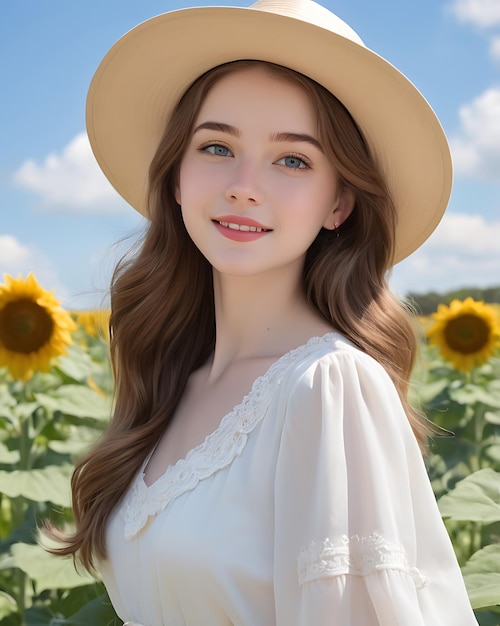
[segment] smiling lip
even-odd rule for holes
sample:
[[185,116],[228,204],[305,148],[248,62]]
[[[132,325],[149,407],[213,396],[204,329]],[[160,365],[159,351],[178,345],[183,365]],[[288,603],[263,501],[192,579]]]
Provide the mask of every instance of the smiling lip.
[[233,216],[229,215],[220,217],[213,220],[218,231],[227,238],[237,241],[243,242],[252,241],[266,235],[272,229],[269,229],[253,219],[240,216]]

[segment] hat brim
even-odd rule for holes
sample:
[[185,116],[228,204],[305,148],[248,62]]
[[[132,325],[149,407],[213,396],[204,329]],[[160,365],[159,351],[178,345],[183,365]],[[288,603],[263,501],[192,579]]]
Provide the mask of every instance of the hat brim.
[[394,264],[408,256],[426,240],[437,226],[447,205],[451,191],[452,169],[448,144],[438,119],[425,99],[411,82],[387,61],[369,49],[333,32],[294,18],[249,8],[223,7],[208,7],[179,10],[160,15],[141,24],[122,37],[111,49],[101,63],[92,81],[87,98],[87,130],[94,154],[105,175],[121,196],[143,215],[147,215],[145,199],[149,166],[172,110],[184,92],[197,77],[214,67],[227,62],[244,59],[268,61],[291,68],[310,77],[331,91],[347,108],[361,129],[383,169],[397,208],[398,216]]

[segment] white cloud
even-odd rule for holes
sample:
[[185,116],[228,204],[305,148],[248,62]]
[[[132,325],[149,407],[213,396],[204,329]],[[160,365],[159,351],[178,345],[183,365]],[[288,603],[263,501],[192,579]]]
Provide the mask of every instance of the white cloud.
[[407,259],[395,267],[391,284],[396,291],[402,294],[409,292],[420,293],[430,291],[444,292],[453,289],[470,286],[486,287],[500,285],[500,220],[487,220],[479,215],[456,214],[451,212],[446,214],[436,231],[422,247]]
[[8,234],[0,234],[0,278],[3,283],[3,275],[7,274],[15,278],[21,275],[25,277],[28,273],[33,271],[39,283],[48,291],[54,291],[57,299],[64,302],[68,299],[69,293],[68,289],[62,284],[52,263],[43,252],[25,245],[13,236]]
[[[475,258],[482,259],[489,257],[495,259],[497,263],[500,262],[500,220],[487,221],[482,215],[461,214],[448,212],[444,217],[434,234],[427,243],[427,250],[439,253],[459,255],[463,259],[470,260]],[[500,265],[498,278],[500,279]]]
[[463,22],[471,23],[477,26],[485,28],[500,25],[500,0],[453,0],[448,7],[452,14],[459,20]]
[[480,180],[492,182],[500,182],[500,88],[492,87],[479,96],[470,103],[460,108],[459,115],[461,128],[458,134],[450,138],[450,142],[456,174],[469,176]]
[[496,36],[492,38],[490,45],[490,54],[492,58],[496,61],[500,61],[500,36]]
[[2,268],[2,274],[7,273],[11,274],[13,269],[26,267],[30,261],[31,255],[31,251],[20,243],[16,238],[11,235],[0,235],[0,268]]
[[74,212],[113,211],[123,209],[127,206],[107,180],[98,166],[92,153],[86,133],[80,133],[59,153],[49,154],[41,164],[31,159],[24,162],[14,175],[15,184],[32,192],[40,197],[44,208],[63,210]]

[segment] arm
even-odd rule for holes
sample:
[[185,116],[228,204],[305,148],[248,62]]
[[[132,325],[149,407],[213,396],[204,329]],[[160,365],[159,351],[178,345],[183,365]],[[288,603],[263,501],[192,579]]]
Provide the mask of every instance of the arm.
[[439,514],[419,450],[393,384],[383,369],[371,359],[354,350],[330,354],[315,362],[297,381],[290,394],[283,429],[275,480],[275,594],[277,626],[325,626],[335,624],[346,626],[471,626],[475,623],[452,547]]

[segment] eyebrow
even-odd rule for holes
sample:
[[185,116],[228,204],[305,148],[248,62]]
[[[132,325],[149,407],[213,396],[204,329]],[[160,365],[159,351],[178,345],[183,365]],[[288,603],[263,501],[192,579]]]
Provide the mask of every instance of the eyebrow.
[[298,133],[284,132],[279,133],[275,133],[271,136],[271,140],[279,142],[306,142],[311,144],[319,150],[319,151],[324,152],[323,148],[318,140],[308,134]]
[[[271,141],[280,142],[305,142],[311,144],[320,151],[324,153],[324,149],[318,140],[308,134],[287,132],[281,132],[279,133],[274,133],[270,136]],[[235,126],[220,122],[207,121],[200,124],[194,129],[193,134],[203,129],[219,131],[238,137],[242,134],[240,132]]]
[[194,129],[193,134],[201,130],[205,129],[218,131],[239,137],[241,132],[235,127],[225,123],[208,121],[199,125]]

